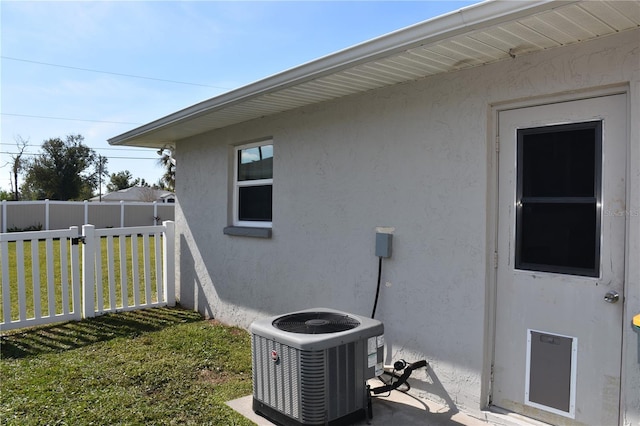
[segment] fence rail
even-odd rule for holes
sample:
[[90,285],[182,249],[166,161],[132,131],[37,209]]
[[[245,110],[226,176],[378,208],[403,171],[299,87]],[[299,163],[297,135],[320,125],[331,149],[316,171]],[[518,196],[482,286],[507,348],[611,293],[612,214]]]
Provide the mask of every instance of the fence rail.
[[81,226],[87,224],[92,224],[99,228],[108,228],[158,225],[164,221],[173,221],[175,217],[175,204],[171,203],[147,202],[115,202],[61,201],[44,200],[40,201],[2,201],[0,212],[0,230],[4,233],[14,230],[41,228],[36,230],[67,229],[72,226]]
[[98,229],[93,225],[84,225],[80,234],[77,226],[64,230],[12,233],[0,233],[0,259],[2,271],[0,330],[4,331],[24,327],[91,317],[110,312],[139,309],[156,306],[175,306],[175,234],[173,221],[165,221],[162,225],[104,229]]

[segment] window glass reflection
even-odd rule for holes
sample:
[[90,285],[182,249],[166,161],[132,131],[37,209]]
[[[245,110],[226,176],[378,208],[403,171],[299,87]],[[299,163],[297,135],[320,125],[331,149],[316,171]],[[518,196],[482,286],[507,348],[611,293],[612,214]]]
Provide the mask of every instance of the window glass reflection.
[[242,181],[264,179],[273,179],[273,145],[263,145],[255,147],[240,150],[238,156],[238,180]]

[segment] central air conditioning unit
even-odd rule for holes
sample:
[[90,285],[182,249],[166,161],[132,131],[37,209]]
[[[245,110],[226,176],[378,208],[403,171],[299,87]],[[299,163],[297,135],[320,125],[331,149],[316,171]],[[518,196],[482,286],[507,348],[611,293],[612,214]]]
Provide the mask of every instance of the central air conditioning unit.
[[369,407],[369,395],[366,383],[368,379],[378,376],[383,373],[384,327],[380,321],[327,308],[315,308],[254,321],[250,328],[252,337],[253,393],[253,411],[282,425],[333,425],[348,424],[366,417]]

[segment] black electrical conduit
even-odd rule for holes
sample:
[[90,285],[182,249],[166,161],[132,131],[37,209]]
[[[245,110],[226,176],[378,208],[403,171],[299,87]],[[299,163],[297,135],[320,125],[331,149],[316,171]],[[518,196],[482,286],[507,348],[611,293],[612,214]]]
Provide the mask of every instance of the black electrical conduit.
[[[409,364],[404,367],[404,371],[402,375],[398,376],[392,373],[393,377],[397,377],[398,381],[383,386],[371,389],[369,390],[375,395],[397,389],[398,387],[407,382],[408,379],[414,370],[419,368],[426,367],[428,364],[426,360],[421,360],[410,364]],[[382,257],[379,257],[377,284],[375,299],[371,316],[372,320],[375,316],[379,295],[381,283],[382,263]],[[397,370],[403,367],[395,368]]]
[[375,314],[378,301],[381,283],[382,262],[382,257],[379,257],[378,273],[377,282],[377,286],[374,304],[373,309],[371,316],[372,320],[375,316]]

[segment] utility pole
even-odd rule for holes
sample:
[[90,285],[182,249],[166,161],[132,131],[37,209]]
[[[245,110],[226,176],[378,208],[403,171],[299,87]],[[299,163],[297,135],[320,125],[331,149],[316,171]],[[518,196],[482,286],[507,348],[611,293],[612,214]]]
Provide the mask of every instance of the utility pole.
[[103,157],[100,155],[98,155],[99,171],[99,202],[103,201],[102,200],[102,192],[101,187],[102,183],[103,165]]

